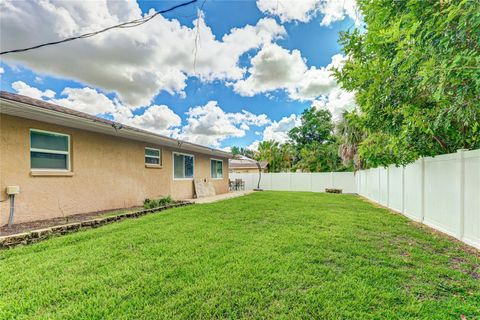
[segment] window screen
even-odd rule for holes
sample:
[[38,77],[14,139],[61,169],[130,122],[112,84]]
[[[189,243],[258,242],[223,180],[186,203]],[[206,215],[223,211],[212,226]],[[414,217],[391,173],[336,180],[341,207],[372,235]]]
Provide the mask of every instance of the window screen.
[[149,148],[145,148],[145,164],[156,165],[160,165],[161,161],[161,152],[159,149]]
[[193,156],[189,155],[180,154],[174,153],[173,159],[174,163],[174,178],[178,179],[193,178],[194,174],[194,160]]
[[219,160],[211,159],[211,178],[218,179],[224,178],[223,177],[223,161]]
[[67,170],[69,170],[70,154],[69,140],[70,140],[69,135],[62,134],[51,132],[41,131],[32,129],[30,132],[30,151],[31,169]]

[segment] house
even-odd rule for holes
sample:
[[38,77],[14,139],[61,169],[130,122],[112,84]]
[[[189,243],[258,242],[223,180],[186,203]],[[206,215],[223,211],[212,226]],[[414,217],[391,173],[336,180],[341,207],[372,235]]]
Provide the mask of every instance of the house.
[[236,157],[229,160],[229,173],[259,173],[258,163],[261,168],[261,172],[265,173],[268,172],[268,161],[261,161],[257,162],[256,160],[241,155]]
[[84,213],[141,205],[144,199],[169,195],[176,199],[186,199],[194,197],[193,179],[211,182],[217,194],[228,192],[228,161],[230,153],[160,135],[35,99],[1,91],[0,99],[0,226],[7,223],[10,207],[6,190],[7,186],[18,186],[20,191],[14,198],[15,223],[46,219]]

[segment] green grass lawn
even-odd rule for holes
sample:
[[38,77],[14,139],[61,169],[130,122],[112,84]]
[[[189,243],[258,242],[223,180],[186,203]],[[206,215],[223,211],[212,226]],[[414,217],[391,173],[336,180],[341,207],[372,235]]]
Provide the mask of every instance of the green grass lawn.
[[216,203],[178,208],[155,214],[49,240],[30,246],[0,251],[0,319],[82,319],[261,318],[290,319],[294,318],[349,319],[460,319],[461,314],[470,319],[480,318],[480,256],[457,242],[417,226],[404,217],[376,207],[353,195],[333,195],[313,193],[265,192]]

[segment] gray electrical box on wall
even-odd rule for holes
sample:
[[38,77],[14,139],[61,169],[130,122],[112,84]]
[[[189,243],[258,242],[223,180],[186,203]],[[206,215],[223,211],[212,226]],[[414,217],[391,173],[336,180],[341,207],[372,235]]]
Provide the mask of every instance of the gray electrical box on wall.
[[8,195],[12,195],[19,194],[20,192],[20,187],[18,186],[7,186],[6,188],[6,192]]

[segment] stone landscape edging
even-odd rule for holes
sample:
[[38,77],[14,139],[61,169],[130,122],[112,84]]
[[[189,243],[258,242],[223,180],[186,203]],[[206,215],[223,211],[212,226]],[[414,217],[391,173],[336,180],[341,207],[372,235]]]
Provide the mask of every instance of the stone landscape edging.
[[63,235],[83,230],[94,228],[119,221],[127,219],[137,218],[147,214],[158,212],[168,209],[195,204],[192,202],[185,201],[155,208],[147,209],[110,216],[61,225],[54,226],[47,228],[34,230],[17,234],[5,236],[0,236],[0,249],[6,249],[21,245],[26,245],[42,241],[54,236]]

